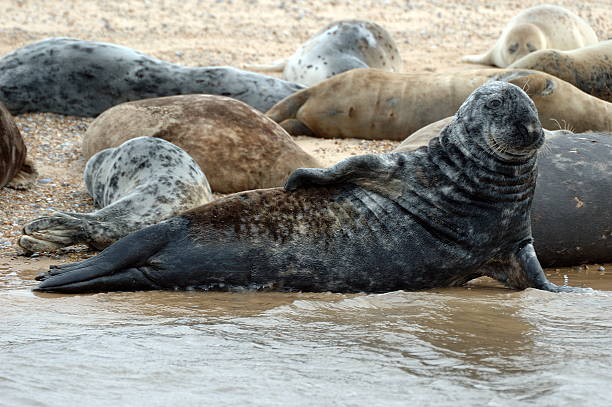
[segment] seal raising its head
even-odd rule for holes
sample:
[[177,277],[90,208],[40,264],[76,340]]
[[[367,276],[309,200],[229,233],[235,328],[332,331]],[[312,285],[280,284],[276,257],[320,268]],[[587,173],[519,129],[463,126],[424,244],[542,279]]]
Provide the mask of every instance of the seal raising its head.
[[427,146],[412,152],[357,156],[343,161],[328,169],[298,169],[290,177],[284,189],[255,190],[228,196],[127,236],[90,260],[54,268],[38,278],[43,280],[37,290],[60,292],[88,292],[123,290],[250,287],[315,291],[378,292],[402,289],[421,289],[462,284],[475,277],[488,275],[514,288],[533,287],[550,291],[573,290],[568,287],[558,287],[547,280],[533,251],[529,214],[536,178],[536,152],[544,137],[534,105],[521,89],[508,83],[492,82],[476,90],[461,107],[454,122]]

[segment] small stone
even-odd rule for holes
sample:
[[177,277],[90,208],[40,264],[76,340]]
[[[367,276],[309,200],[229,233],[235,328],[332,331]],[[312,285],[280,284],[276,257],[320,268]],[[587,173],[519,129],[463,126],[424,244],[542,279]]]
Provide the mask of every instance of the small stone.
[[52,180],[54,179],[47,178],[43,178],[45,179],[41,179],[37,180],[37,183],[42,184],[48,184],[54,181]]
[[606,270],[604,266],[599,266],[598,269],[598,271],[602,272]]

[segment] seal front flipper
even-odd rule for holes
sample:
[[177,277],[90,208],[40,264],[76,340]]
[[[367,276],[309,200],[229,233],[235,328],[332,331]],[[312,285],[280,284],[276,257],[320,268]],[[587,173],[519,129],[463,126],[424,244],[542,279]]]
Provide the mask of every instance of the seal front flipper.
[[509,256],[509,259],[497,261],[492,261],[481,268],[482,273],[499,281],[511,288],[517,289],[534,288],[547,291],[556,292],[593,292],[592,288],[587,288],[564,286],[558,286],[547,279],[539,262],[532,244],[528,243]]
[[67,265],[57,269],[51,269],[46,276],[39,276],[44,281],[33,290],[42,291],[72,293],[79,292],[122,291],[158,289],[162,288],[146,276],[153,266],[147,264],[147,260],[160,251],[172,237],[174,229],[172,222],[180,222],[180,219],[174,218],[170,221],[163,222],[130,234],[107,248],[97,256],[71,265]]
[[326,185],[348,183],[355,183],[362,180],[381,181],[385,181],[389,179],[390,175],[394,173],[394,168],[398,168],[402,166],[404,161],[404,156],[400,153],[392,153],[376,155],[369,154],[351,157],[341,161],[335,165],[326,169],[308,168],[300,168],[294,171],[289,177],[284,187],[288,191],[293,191],[301,187],[316,185],[322,186]]

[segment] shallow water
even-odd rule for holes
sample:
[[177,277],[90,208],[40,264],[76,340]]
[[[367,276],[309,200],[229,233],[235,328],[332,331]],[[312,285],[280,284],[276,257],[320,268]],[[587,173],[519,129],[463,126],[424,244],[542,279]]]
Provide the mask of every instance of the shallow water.
[[353,405],[384,406],[431,405],[550,406],[571,405],[612,406],[612,267],[606,265],[607,272],[562,270],[549,277],[558,284],[566,274],[569,285],[590,286],[600,291],[590,294],[553,294],[536,290],[512,291],[482,279],[464,288],[368,295],[261,293],[151,292],[74,295],[34,294],[30,289],[37,270],[14,270],[0,266],[0,404],[8,406],[77,405],[263,405],[270,406]]

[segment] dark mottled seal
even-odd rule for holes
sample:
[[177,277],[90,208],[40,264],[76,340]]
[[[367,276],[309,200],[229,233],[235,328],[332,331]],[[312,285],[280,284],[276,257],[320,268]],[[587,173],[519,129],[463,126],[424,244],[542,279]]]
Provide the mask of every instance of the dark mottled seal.
[[542,71],[568,82],[587,93],[612,103],[612,40],[607,40],[585,47],[569,51],[563,51],[552,49],[547,49],[534,52],[516,61],[507,68],[511,69],[528,69]]
[[583,47],[598,42],[597,35],[585,20],[565,8],[553,5],[539,5],[524,10],[511,19],[504,29],[493,47],[487,52],[481,55],[472,55],[461,58],[465,62],[492,65],[504,68],[523,56],[541,49],[549,49],[568,50]]
[[210,187],[204,174],[194,160],[185,152],[171,143],[161,139],[148,137],[140,137],[128,141],[115,148],[106,149],[94,155],[87,163],[84,173],[85,185],[99,210],[88,214],[65,212],[57,212],[53,215],[39,218],[25,224],[22,236],[17,243],[28,252],[48,250],[81,243],[100,249],[105,247],[132,232],[154,224],[212,200]]
[[265,114],[278,123],[290,134],[329,138],[353,138],[403,140],[412,133],[429,124],[454,114],[471,92],[479,86],[489,81],[505,81],[523,88],[536,104],[542,126],[548,129],[570,128],[574,131],[612,131],[612,104],[585,93],[565,81],[542,72],[526,70],[511,70],[489,69],[427,74],[409,74],[386,72],[374,69],[355,69],[331,78],[312,87],[298,92],[281,101]]
[[240,100],[264,112],[281,99],[303,88],[303,86],[267,76],[228,67],[188,67],[170,63],[145,55],[129,48],[107,43],[94,42],[68,38],[51,38],[22,47],[0,58],[0,99],[14,115],[31,111],[51,112],[79,116],[95,116],[113,106],[127,101],[171,95],[200,93],[227,96]]
[[330,24],[315,34],[315,36],[305,43],[290,57],[272,65],[248,65],[246,69],[254,69],[262,71],[283,71],[283,79],[308,86],[312,86],[330,77],[352,69],[361,68],[374,68],[394,72],[402,71],[403,63],[398,48],[391,36],[383,27],[375,23],[359,20],[341,20]]
[[27,158],[27,148],[13,118],[4,105],[0,102],[0,188],[7,186],[18,189],[24,189],[31,185],[37,176],[37,172],[34,167],[33,162]]
[[506,83],[494,82],[478,88],[459,109],[456,122],[425,148],[413,152],[358,156],[347,159],[328,169],[300,169],[295,171],[283,189],[256,190],[237,194],[213,202],[162,223],[132,234],[111,246],[95,258],[53,269],[38,277],[44,280],[36,290],[63,292],[77,292],[201,287],[206,289],[232,286],[267,287],[282,289],[379,292],[401,289],[421,289],[462,284],[475,277],[488,275],[513,288],[533,287],[553,291],[572,289],[555,286],[546,279],[533,249],[529,215],[536,177],[536,152],[545,140],[533,102],[520,88]]
[[[544,267],[573,266],[582,264],[612,262],[612,176],[612,133],[572,133],[566,130],[549,131],[545,130],[546,146],[539,154],[538,163],[538,180],[533,203],[531,217],[535,248],[541,263]],[[416,132],[399,145],[393,152],[410,151],[425,146],[435,137],[439,136],[445,126],[453,121],[455,117],[449,117],[426,127]]]

